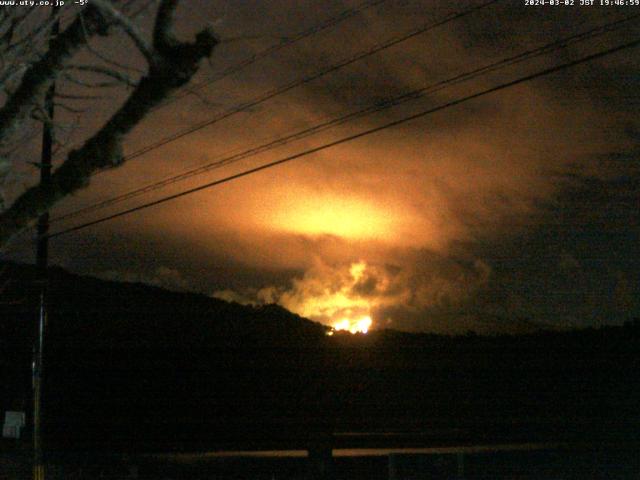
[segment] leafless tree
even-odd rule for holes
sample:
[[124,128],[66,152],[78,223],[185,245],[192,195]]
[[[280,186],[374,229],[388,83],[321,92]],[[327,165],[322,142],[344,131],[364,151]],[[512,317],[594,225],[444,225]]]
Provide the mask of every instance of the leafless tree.
[[[95,98],[95,94],[109,88],[120,86],[128,88],[125,98],[106,121],[84,137],[78,147],[68,150],[53,173],[50,185],[28,187],[8,205],[0,204],[0,252],[12,237],[29,227],[42,214],[68,195],[87,186],[92,175],[101,170],[117,167],[123,163],[122,143],[128,133],[175,90],[186,85],[196,72],[202,59],[209,57],[218,40],[209,28],[202,29],[192,41],[179,41],[173,31],[178,0],[91,0],[81,9],[56,8],[54,15],[36,8],[0,7],[0,193],[2,189],[2,177],[15,168],[16,157],[26,132],[32,131],[33,122],[51,122],[44,104],[45,94],[54,80],[74,86],[72,94],[57,89],[54,101],[61,109],[81,115],[74,105]],[[141,73],[106,56],[92,46],[92,39],[124,34],[146,61]],[[138,20],[141,11],[155,13],[153,24],[147,35]],[[64,130],[71,126],[55,123],[58,147],[64,146]],[[60,20],[60,32],[50,39],[51,25]],[[89,63],[81,59],[93,58]]]

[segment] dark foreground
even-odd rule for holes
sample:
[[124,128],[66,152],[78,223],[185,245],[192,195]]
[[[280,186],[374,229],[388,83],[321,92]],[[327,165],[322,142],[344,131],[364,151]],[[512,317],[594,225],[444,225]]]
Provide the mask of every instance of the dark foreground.
[[[47,473],[50,480],[74,479],[81,480],[97,479],[124,480],[144,479],[163,480],[202,480],[206,479],[229,480],[249,479],[262,480],[302,480],[331,479],[336,480],[365,479],[378,480],[449,479],[464,480],[487,479],[556,480],[637,479],[640,475],[640,460],[637,454],[638,445],[580,445],[523,444],[494,446],[416,449],[370,450],[339,449],[333,451],[333,460],[321,467],[303,451],[235,452],[213,452],[197,454],[167,454],[130,456],[98,454],[59,454],[50,458]],[[11,480],[27,480],[30,476],[28,453],[5,453],[0,456],[0,478]]]
[[[380,331],[365,335],[326,335],[326,329],[274,306],[252,308],[196,295],[174,293],[155,288],[80,278],[59,272],[51,285],[49,328],[45,345],[44,396],[44,437],[51,465],[68,465],[67,479],[79,474],[98,476],[105,461],[104,475],[129,476],[129,471],[109,472],[122,466],[122,454],[138,459],[140,478],[295,478],[305,473],[305,458],[211,458],[180,462],[171,457],[145,457],[141,455],[240,450],[288,450],[319,451],[360,448],[432,448],[477,445],[551,443],[589,448],[471,455],[464,463],[464,478],[637,478],[638,470],[632,452],[640,430],[640,321],[592,330],[535,332],[509,335],[452,337]],[[0,410],[30,410],[30,369],[38,289],[16,269],[4,295],[16,301],[0,303]],[[335,478],[389,478],[388,457],[338,457]],[[415,463],[421,477],[431,470],[430,461],[446,466],[452,457],[399,457],[398,471]],[[452,478],[457,472],[433,473],[433,478]],[[385,432],[402,433],[390,439]]]

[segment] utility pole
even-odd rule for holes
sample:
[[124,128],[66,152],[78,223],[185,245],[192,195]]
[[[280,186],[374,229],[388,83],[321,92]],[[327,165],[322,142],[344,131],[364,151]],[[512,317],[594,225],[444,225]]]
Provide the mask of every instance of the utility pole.
[[[38,218],[37,229],[36,261],[38,280],[40,287],[40,299],[37,328],[37,333],[34,344],[34,357],[32,366],[33,384],[33,445],[34,451],[33,480],[45,480],[45,472],[42,435],[42,401],[43,379],[43,353],[47,320],[48,258],[49,211],[46,211]],[[47,117],[44,121],[43,128],[41,160],[40,165],[40,185],[45,188],[50,184],[52,165],[54,101],[55,91],[55,79],[45,94],[44,107]],[[52,24],[49,42],[49,47],[59,32],[59,19]],[[52,14],[57,15],[55,9]]]

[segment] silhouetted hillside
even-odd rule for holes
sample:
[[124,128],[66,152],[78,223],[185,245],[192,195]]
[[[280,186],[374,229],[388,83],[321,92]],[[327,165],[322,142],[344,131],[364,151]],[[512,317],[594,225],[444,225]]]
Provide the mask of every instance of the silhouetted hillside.
[[[59,268],[51,268],[48,300],[50,325],[48,341],[65,346],[86,347],[129,347],[174,346],[205,347],[214,343],[284,343],[312,341],[323,336],[327,328],[292,313],[276,305],[253,307],[227,302],[200,294],[175,292],[139,283],[121,283],[70,274]],[[0,317],[8,321],[1,324],[4,342],[11,336],[10,330],[32,323],[38,307],[38,294],[36,270],[34,266],[7,264],[1,274],[7,283],[0,302]]]
[[[46,345],[46,431],[56,448],[87,448],[93,446],[127,449],[202,448],[297,445],[315,436],[337,431],[407,430],[432,433],[434,443],[618,437],[627,439],[640,425],[636,407],[640,402],[640,324],[631,322],[624,326],[576,331],[551,331],[520,335],[483,336],[474,334],[456,337],[382,330],[359,336],[341,332],[327,337],[326,328],[275,306],[253,308],[194,294],[171,292],[147,285],[118,283],[76,276],[54,268],[51,273],[49,336]],[[3,274],[8,280],[0,310],[1,409],[27,408],[30,389],[29,364],[38,295],[33,267],[8,265]]]

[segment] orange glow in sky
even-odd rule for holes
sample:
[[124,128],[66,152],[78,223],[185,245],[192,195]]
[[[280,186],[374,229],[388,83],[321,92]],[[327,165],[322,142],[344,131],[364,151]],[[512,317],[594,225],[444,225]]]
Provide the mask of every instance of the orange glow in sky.
[[348,196],[326,195],[317,195],[299,198],[296,202],[292,202],[272,212],[267,220],[274,228],[288,232],[309,235],[333,235],[349,239],[385,239],[397,229],[396,215],[366,200]]

